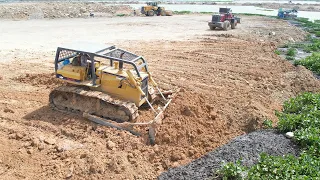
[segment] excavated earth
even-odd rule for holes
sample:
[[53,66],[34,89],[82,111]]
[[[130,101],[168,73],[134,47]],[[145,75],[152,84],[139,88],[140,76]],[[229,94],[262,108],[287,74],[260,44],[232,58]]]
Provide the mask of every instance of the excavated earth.
[[[243,17],[243,22],[236,30],[222,31],[209,31],[206,22],[210,17],[202,15],[191,15],[189,16],[157,17],[152,18],[138,17],[59,20],[2,21],[0,25],[0,44],[0,70],[0,177],[6,179],[154,179],[170,168],[186,164],[227,143],[233,138],[260,129],[263,121],[269,119],[276,123],[275,110],[280,110],[283,101],[304,91],[319,91],[320,84],[311,72],[300,66],[296,67],[273,53],[277,45],[291,41],[299,41],[304,38],[305,33],[283,21],[261,17]],[[161,87],[166,90],[177,90],[175,97],[166,112],[162,125],[157,128],[156,146],[148,146],[143,139],[127,132],[97,125],[88,121],[78,114],[55,111],[48,106],[48,95],[52,89],[62,84],[54,79],[53,68],[54,51],[57,46],[80,37],[85,41],[84,31],[92,41],[115,44],[122,48],[144,56],[148,61],[150,70]],[[150,111],[143,109],[137,121],[151,120]],[[199,160],[206,167],[204,173],[213,166],[204,163],[230,159],[217,159]],[[236,146],[226,146],[219,149],[231,153]],[[99,28],[95,34],[88,30],[86,24]],[[62,37],[61,32],[66,32],[77,25],[77,30]],[[192,175],[192,165],[188,165],[191,178],[199,175]],[[277,142],[289,143],[280,137]],[[276,137],[267,133],[263,136]],[[251,152],[254,156],[256,159],[256,152]]]

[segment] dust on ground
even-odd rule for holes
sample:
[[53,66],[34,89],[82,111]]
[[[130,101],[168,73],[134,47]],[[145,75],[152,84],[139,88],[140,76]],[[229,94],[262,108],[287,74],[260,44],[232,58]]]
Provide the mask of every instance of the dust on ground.
[[[48,31],[41,33],[42,41],[37,34],[30,33],[27,29],[35,21],[21,21],[24,25],[17,31],[14,21],[3,21],[0,26],[7,36],[2,36],[7,43],[1,45],[3,54],[13,54],[0,63],[1,75],[0,86],[0,175],[5,179],[21,179],[25,178],[42,179],[72,178],[78,179],[154,179],[169,168],[185,164],[220,146],[236,136],[250,132],[260,128],[263,121],[268,118],[277,123],[273,110],[280,110],[282,102],[286,99],[304,91],[318,91],[320,85],[311,72],[300,66],[296,67],[275,54],[276,45],[290,41],[299,41],[305,36],[300,30],[283,21],[261,17],[244,17],[244,22],[251,22],[239,25],[238,29],[227,31],[209,31],[205,20],[211,17],[194,16],[178,16],[173,19],[156,17],[145,19],[138,17],[135,25],[130,18],[118,18],[98,19],[89,22],[93,25],[100,26],[103,20],[112,24],[112,29],[101,25],[99,30],[107,35],[115,29],[119,29],[117,36],[105,37],[99,33],[90,35],[94,41],[117,43],[119,47],[129,50],[146,58],[156,81],[165,89],[181,88],[165,113],[163,124],[159,127],[155,146],[147,146],[142,139],[126,132],[100,126],[89,122],[77,114],[54,111],[48,105],[49,93],[55,86],[52,79],[54,52],[57,42],[69,40],[82,34],[84,26],[78,26],[79,30],[67,37],[63,36],[59,39],[50,39],[56,37],[56,32],[48,29],[56,27],[55,23],[39,21],[46,24]],[[140,33],[145,33],[144,39],[129,36],[136,34],[137,29],[133,25],[139,26]],[[22,33],[29,37],[19,36],[22,44],[15,41],[9,41],[14,35]],[[37,44],[27,42],[28,37],[45,43],[42,48]],[[161,28],[162,35],[155,29],[157,20]],[[88,22],[82,19],[68,23],[83,23]],[[61,26],[59,31],[64,32],[70,27]],[[153,36],[147,35],[154,30]],[[123,40],[123,35],[130,38]],[[67,22],[61,19],[62,24]]]

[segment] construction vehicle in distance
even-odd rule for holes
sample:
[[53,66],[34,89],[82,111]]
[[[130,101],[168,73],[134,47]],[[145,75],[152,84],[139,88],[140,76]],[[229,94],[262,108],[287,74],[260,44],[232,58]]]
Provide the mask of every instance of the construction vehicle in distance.
[[212,16],[212,20],[208,22],[208,24],[211,30],[218,28],[225,30],[227,30],[231,25],[231,29],[235,29],[238,23],[240,23],[240,18],[236,17],[232,14],[231,8],[220,8],[219,10],[219,14],[213,14]]
[[292,19],[297,17],[297,15],[298,11],[295,9],[287,9],[279,8],[278,13],[278,18],[285,19]]
[[[110,126],[119,129],[124,129],[136,134],[133,130],[133,126],[138,125],[149,126],[149,135],[151,143],[154,143],[155,133],[155,124],[159,123],[163,116],[163,112],[172,100],[162,93],[148,70],[148,66],[146,60],[142,57],[122,49],[112,46],[105,47],[94,44],[84,43],[85,44],[78,43],[78,44],[57,48],[55,60],[55,76],[68,84],[67,85],[58,87],[51,92],[49,97],[50,105],[54,108],[59,110],[83,113],[83,117],[100,124]],[[138,115],[138,108],[145,104],[150,107],[155,114],[155,118],[149,122],[141,123],[135,123],[135,120]],[[159,104],[158,108],[154,108],[152,103],[156,98]],[[157,95],[155,89],[158,91]]]
[[153,15],[161,16],[159,15],[164,16],[172,16],[172,11],[166,11],[164,7],[159,7],[157,2],[147,2],[147,6],[145,6],[141,7],[141,14],[143,14],[147,16],[155,16]]

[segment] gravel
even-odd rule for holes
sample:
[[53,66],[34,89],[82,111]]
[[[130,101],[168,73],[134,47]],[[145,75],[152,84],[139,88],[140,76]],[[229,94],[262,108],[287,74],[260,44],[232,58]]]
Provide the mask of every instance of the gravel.
[[297,156],[299,154],[299,150],[298,146],[294,144],[291,140],[286,138],[283,134],[280,134],[273,130],[261,130],[237,137],[229,142],[229,143],[212,151],[200,158],[184,166],[179,167],[170,169],[166,172],[162,173],[158,178],[160,180],[169,180],[167,179],[182,180],[190,179],[194,180],[197,179],[201,180],[205,179],[209,179],[214,176],[214,172],[220,168],[223,162],[235,162],[242,157],[242,163],[247,166],[251,166],[258,162],[259,156],[260,153],[264,152],[270,155],[278,156],[288,154],[292,154]]

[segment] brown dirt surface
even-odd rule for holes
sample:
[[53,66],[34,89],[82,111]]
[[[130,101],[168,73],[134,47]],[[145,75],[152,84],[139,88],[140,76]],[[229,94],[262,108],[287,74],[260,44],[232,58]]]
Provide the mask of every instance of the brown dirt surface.
[[52,88],[60,86],[66,84],[56,78],[54,73],[42,74],[28,74],[28,73],[26,74],[12,79],[14,80],[21,83],[28,83],[34,86],[45,86],[48,88]]
[[[119,30],[132,22],[132,18],[111,18],[107,20],[119,29],[118,36],[110,37],[112,43],[118,41],[117,46],[143,56],[148,60],[149,69],[162,89],[180,89],[167,110],[162,125],[157,128],[156,146],[147,146],[143,139],[126,132],[96,125],[86,120],[78,114],[55,111],[48,106],[48,96],[51,90],[58,85],[52,78],[54,53],[50,45],[56,46],[50,39],[56,38],[55,33],[49,29],[39,42],[49,40],[38,52],[36,43],[23,47],[16,42],[6,44],[0,53],[13,55],[5,61],[0,62],[1,75],[0,94],[0,177],[6,179],[154,179],[166,169],[187,163],[224,144],[234,137],[259,129],[266,118],[276,123],[275,110],[280,110],[283,101],[304,91],[319,91],[320,84],[311,72],[300,66],[296,67],[274,53],[277,44],[304,39],[304,33],[283,21],[258,17],[245,17],[251,24],[240,24],[238,29],[230,31],[209,31],[205,21],[206,16],[178,16],[174,19],[154,17],[159,21],[137,17],[136,22],[146,35],[143,41],[130,36],[127,40],[122,40],[124,34],[134,35],[137,30],[128,28],[123,32]],[[158,23],[160,28],[164,26],[171,28],[161,30],[164,35],[158,35],[156,30],[152,36],[148,32]],[[33,21],[22,21],[27,25],[18,30],[36,39],[38,34],[28,34],[27,29]],[[142,110],[138,122],[149,119],[150,111]],[[6,21],[2,29],[11,28],[11,22]],[[100,33],[91,36],[105,42]],[[112,32],[112,29],[101,26],[100,31]],[[189,23],[191,28],[187,30],[180,26]],[[99,27],[101,19],[91,22]],[[46,26],[54,27],[50,20]],[[11,36],[18,32],[13,28]],[[77,36],[80,30],[69,36]],[[269,32],[276,32],[272,37]],[[186,33],[181,39],[182,31]],[[0,35],[5,41],[9,39]],[[201,22],[192,26],[193,22]],[[61,36],[61,41],[66,40]]]

